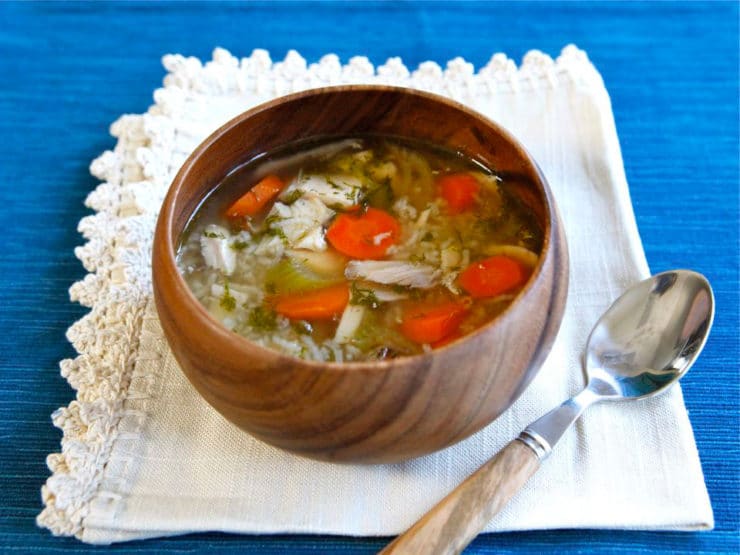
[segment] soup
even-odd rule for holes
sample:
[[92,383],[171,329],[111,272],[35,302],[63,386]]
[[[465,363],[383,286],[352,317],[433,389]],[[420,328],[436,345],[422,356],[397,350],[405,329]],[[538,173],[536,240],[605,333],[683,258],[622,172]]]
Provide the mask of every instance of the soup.
[[178,249],[177,265],[196,298],[227,328],[263,346],[305,359],[338,362],[411,356],[444,345],[477,329],[503,311],[526,283],[542,249],[542,231],[532,213],[508,190],[507,183],[492,170],[456,152],[422,142],[376,135],[295,143],[262,156],[232,171],[201,204],[188,225]]

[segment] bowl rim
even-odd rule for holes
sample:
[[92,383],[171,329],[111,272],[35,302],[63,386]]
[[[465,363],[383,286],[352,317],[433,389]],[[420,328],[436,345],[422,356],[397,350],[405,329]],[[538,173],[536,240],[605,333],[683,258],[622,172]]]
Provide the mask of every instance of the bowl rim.
[[[507,317],[523,297],[527,296],[541,276],[546,254],[554,247],[553,226],[557,219],[555,203],[547,179],[532,155],[513,134],[501,125],[477,111],[449,98],[436,94],[407,87],[366,84],[353,84],[313,88],[283,96],[261,103],[231,118],[202,140],[183,163],[173,179],[163,200],[156,224],[153,240],[154,247],[162,240],[166,245],[165,253],[160,252],[158,261],[152,260],[152,274],[157,273],[157,264],[165,264],[173,271],[166,272],[173,278],[178,298],[187,305],[188,311],[196,315],[199,321],[207,325],[209,331],[240,350],[248,347],[257,351],[261,351],[279,365],[298,365],[324,371],[384,371],[390,368],[404,365],[404,361],[430,360],[435,354],[457,348],[481,335]],[[245,121],[260,113],[308,97],[330,93],[363,92],[394,92],[444,104],[484,123],[501,135],[532,168],[537,178],[537,189],[543,201],[544,210],[543,241],[537,263],[527,281],[504,310],[478,328],[435,349],[416,354],[381,360],[335,361],[321,361],[305,359],[263,346],[229,329],[213,317],[193,293],[177,267],[175,245],[179,245],[180,237],[174,238],[173,231],[175,216],[175,200],[184,187],[186,177],[204,153],[218,143],[222,136]],[[198,206],[219,186],[216,184],[199,199]],[[263,154],[258,154],[243,164],[246,164]],[[473,159],[477,159],[468,153],[463,153]],[[193,211],[187,217],[192,218]]]

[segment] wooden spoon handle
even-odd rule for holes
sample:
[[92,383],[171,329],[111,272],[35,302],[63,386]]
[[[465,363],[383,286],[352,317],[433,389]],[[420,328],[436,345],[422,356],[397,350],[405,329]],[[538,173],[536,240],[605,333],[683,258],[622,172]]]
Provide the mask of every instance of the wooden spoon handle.
[[481,467],[428,512],[410,528],[379,553],[384,554],[408,554],[412,555],[433,554],[456,554],[461,552],[514,495],[540,466],[540,460],[533,450],[522,442],[515,440],[504,447],[496,456]]

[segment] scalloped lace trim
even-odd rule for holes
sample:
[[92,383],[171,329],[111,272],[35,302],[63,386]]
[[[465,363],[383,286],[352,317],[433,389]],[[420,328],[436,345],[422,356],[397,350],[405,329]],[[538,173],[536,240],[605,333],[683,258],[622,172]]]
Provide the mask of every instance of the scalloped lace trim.
[[90,312],[69,328],[67,336],[80,356],[60,362],[61,373],[77,392],[76,400],[52,413],[53,424],[62,430],[61,453],[50,454],[46,461],[52,473],[41,490],[45,507],[36,520],[55,534],[82,537],[86,517],[94,510],[114,511],[124,496],[109,488],[110,479],[104,479],[106,468],[121,466],[110,458],[115,445],[126,440],[135,451],[147,416],[146,404],[139,403],[140,410],[130,410],[128,402],[154,399],[156,390],[150,364],[138,369],[137,364],[158,354],[141,345],[145,333],[157,333],[157,327],[147,324],[151,298],[150,260],[153,231],[160,205],[177,170],[198,143],[225,121],[252,106],[278,96],[315,87],[356,83],[375,83],[405,86],[434,92],[468,104],[484,101],[490,95],[553,87],[562,82],[587,86],[604,83],[584,52],[570,44],[556,60],[534,49],[527,54],[519,67],[503,54],[496,54],[476,74],[473,65],[458,57],[448,62],[445,68],[427,60],[412,72],[396,57],[375,68],[366,57],[353,57],[344,66],[333,53],[310,65],[296,51],[290,51],[283,61],[273,62],[266,50],[257,50],[241,61],[222,48],[214,49],[212,61],[205,64],[195,58],[169,54],[162,59],[167,73],[163,87],[154,92],[155,104],[143,115],[124,115],[111,125],[111,134],[119,139],[116,146],[91,162],[91,174],[103,181],[85,200],[96,213],[81,220],[78,229],[87,242],[74,250],[89,274],[70,288],[70,299],[90,308]]

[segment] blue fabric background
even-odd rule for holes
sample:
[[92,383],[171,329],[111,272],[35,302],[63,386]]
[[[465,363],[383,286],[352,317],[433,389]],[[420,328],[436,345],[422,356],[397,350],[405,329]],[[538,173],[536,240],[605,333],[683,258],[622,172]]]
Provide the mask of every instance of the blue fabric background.
[[[500,50],[516,60],[533,47],[555,56],[571,41],[585,50],[602,74],[611,96],[638,224],[652,271],[688,267],[706,274],[715,288],[718,315],[704,354],[682,383],[716,517],[716,530],[708,533],[667,533],[592,531],[531,532],[479,536],[469,548],[470,553],[534,553],[543,551],[641,553],[738,553],[739,549],[738,458],[738,2],[595,3],[256,3],[195,3],[4,3],[0,5],[0,210],[3,247],[0,251],[0,510],[0,552],[94,551],[71,538],[55,538],[33,522],[41,507],[39,488],[48,476],[44,456],[58,450],[61,433],[51,425],[49,413],[73,399],[73,392],[59,375],[58,361],[76,354],[64,338],[65,329],[85,311],[68,300],[67,288],[85,274],[72,249],[83,242],[75,226],[86,212],[82,200],[97,184],[88,172],[89,161],[115,144],[107,128],[121,113],[145,111],[164,74],[159,58],[174,51],[208,60],[214,46],[223,46],[239,57],[264,47],[278,60],[292,47],[311,62],[332,51],[346,62],[353,54],[367,55],[376,65],[397,54],[411,68],[428,59],[442,64],[459,54],[479,68]],[[116,545],[110,550],[138,553],[222,551],[273,553],[373,553],[387,542],[383,539],[295,536],[259,537],[210,533]]]

